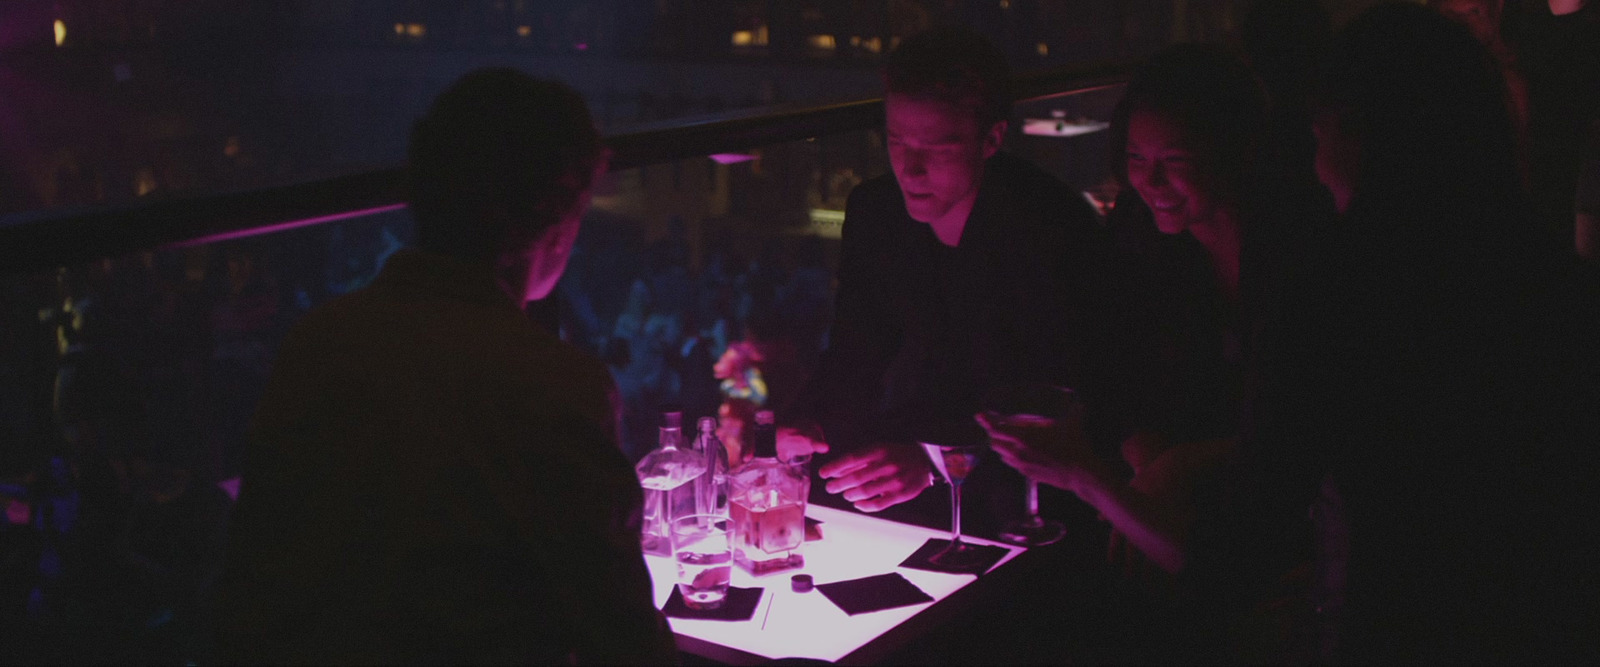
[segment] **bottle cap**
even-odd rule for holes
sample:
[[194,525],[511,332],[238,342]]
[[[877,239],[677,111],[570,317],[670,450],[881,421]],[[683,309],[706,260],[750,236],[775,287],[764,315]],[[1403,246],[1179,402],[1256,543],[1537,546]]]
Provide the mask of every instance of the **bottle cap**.
[[761,410],[755,413],[755,423],[762,425],[771,425],[775,424],[775,418],[773,412],[770,410]]
[[814,587],[813,577],[808,574],[796,574],[791,577],[791,589],[795,592],[805,593],[811,591]]
[[681,429],[683,415],[682,410],[670,407],[663,410],[661,414],[661,422],[660,426],[663,428],[674,428]]
[[714,417],[707,416],[705,417],[701,417],[698,421],[698,429],[702,432],[715,432],[718,425],[717,419]]

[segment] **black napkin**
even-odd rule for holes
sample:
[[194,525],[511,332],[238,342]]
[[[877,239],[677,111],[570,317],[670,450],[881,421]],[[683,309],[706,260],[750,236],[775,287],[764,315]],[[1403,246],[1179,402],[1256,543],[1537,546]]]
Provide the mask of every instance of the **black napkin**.
[[822,535],[820,530],[820,526],[823,522],[809,517],[805,517],[805,534],[804,541],[814,541],[822,539]]
[[716,609],[708,610],[691,609],[684,604],[680,589],[675,585],[669,598],[662,610],[665,615],[676,618],[711,620],[743,621],[751,619],[763,595],[764,588],[748,588],[730,587],[722,605]]
[[965,543],[968,547],[977,549],[982,557],[975,557],[970,567],[954,568],[930,563],[929,558],[946,548],[950,541],[945,539],[928,539],[928,541],[898,566],[907,568],[958,574],[974,574],[981,575],[1006,555],[1010,551],[1003,547]]
[[815,588],[848,614],[853,615],[928,602],[934,600],[898,573],[891,573],[819,585]]

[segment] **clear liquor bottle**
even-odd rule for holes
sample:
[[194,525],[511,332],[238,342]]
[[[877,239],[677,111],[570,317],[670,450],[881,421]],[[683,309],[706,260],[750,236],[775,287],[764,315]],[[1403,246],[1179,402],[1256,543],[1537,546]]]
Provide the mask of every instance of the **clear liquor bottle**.
[[735,469],[730,476],[730,517],[733,529],[735,563],[752,574],[759,575],[801,567],[805,564],[800,549],[804,541],[806,493],[810,480],[803,466],[794,466],[777,459],[774,418],[771,412],[763,410],[756,414],[753,442],[753,457]]
[[715,433],[718,423],[715,417],[702,417],[698,422],[698,433],[693,448],[705,457],[706,471],[695,481],[696,513],[728,516],[728,485],[729,459],[727,450]]
[[663,412],[659,436],[659,446],[640,460],[636,467],[636,473],[645,492],[644,513],[641,538],[642,549],[647,554],[670,555],[671,551],[669,528],[672,520],[694,510],[693,487],[682,488],[702,475],[706,471],[705,457],[698,452],[683,447],[682,414],[676,411]]

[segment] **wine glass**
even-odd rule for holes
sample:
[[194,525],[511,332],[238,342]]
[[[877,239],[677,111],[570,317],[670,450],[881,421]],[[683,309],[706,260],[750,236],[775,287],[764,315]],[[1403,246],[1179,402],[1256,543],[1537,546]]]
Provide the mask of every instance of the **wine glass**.
[[[1003,387],[991,392],[985,401],[986,408],[998,421],[1011,424],[1041,424],[1066,418],[1077,400],[1074,390],[1046,384],[1022,384]],[[1039,511],[1039,487],[1037,481],[1027,477],[1024,488],[1025,512],[1024,517],[1009,522],[1002,527],[999,537],[1008,543],[1031,547],[1052,544],[1062,539],[1066,533],[1066,527],[1060,522],[1043,518]]]
[[952,537],[947,547],[928,558],[928,563],[955,570],[964,570],[983,566],[985,555],[984,550],[962,541],[961,514],[961,491],[964,482],[978,462],[984,447],[972,445],[958,446],[929,443],[921,443],[940,475],[950,483],[952,502]]

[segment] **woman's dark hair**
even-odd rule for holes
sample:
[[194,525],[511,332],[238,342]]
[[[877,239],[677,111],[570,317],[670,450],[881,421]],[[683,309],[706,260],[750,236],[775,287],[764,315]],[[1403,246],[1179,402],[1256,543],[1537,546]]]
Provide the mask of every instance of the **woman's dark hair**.
[[1209,44],[1184,44],[1163,50],[1138,70],[1113,114],[1110,130],[1112,174],[1127,188],[1126,147],[1131,116],[1137,112],[1151,112],[1170,118],[1197,143],[1199,167],[1208,170],[1223,183],[1238,188],[1248,177],[1268,129],[1268,102],[1261,85],[1246,63],[1228,48]]
[[962,26],[947,26],[922,32],[907,38],[886,59],[884,71],[885,91],[923,99],[931,99],[972,108],[982,129],[1009,118],[1012,105],[1011,71],[1003,55],[984,35]]
[[1507,108],[1505,82],[1491,55],[1464,27],[1417,4],[1388,3],[1368,10],[1343,29],[1336,42],[1317,102],[1323,110],[1338,114],[1342,129],[1360,145],[1357,196],[1472,196],[1514,194],[1521,187],[1516,168],[1513,132]]
[[534,78],[512,68],[487,68],[468,73],[437,98],[427,114],[414,125],[410,140],[411,207],[417,222],[417,245],[426,249],[468,256],[483,256],[493,251],[506,229],[491,228],[498,222],[482,215],[487,207],[507,208],[511,219],[540,228],[556,223],[589,185],[604,148],[581,95],[564,83]]

